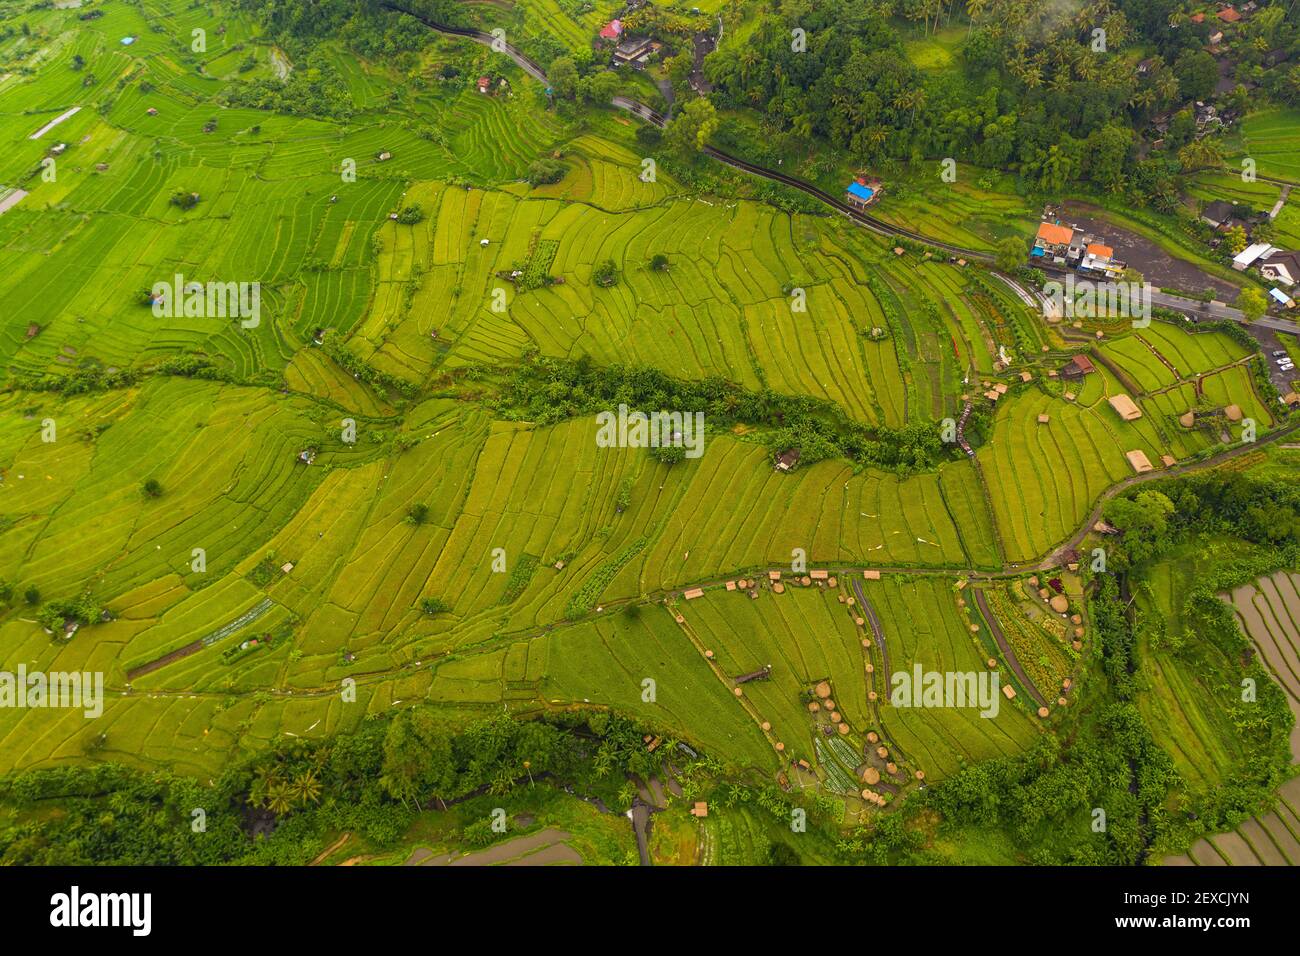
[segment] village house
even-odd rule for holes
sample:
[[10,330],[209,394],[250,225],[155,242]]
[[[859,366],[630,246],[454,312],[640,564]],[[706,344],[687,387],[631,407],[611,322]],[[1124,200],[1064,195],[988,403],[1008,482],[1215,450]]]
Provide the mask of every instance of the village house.
[[1059,371],[1059,377],[1068,380],[1081,380],[1087,375],[1095,372],[1095,366],[1089,356],[1082,354],[1076,354]]
[[1290,296],[1275,287],[1269,290],[1269,297],[1276,303],[1287,309],[1291,309],[1295,307],[1295,302]]
[[1235,216],[1237,208],[1234,204],[1223,200],[1215,200],[1205,206],[1200,216],[1200,220],[1217,229]]
[[1131,398],[1126,394],[1121,393],[1109,398],[1109,403],[1125,422],[1132,421],[1142,418],[1142,412]]
[[626,64],[643,63],[654,52],[655,44],[649,37],[639,37],[626,40],[618,44],[614,52],[614,59],[617,64]]
[[622,36],[623,30],[623,23],[618,19],[613,19],[598,32],[599,40],[607,42],[615,42]]
[[1261,259],[1267,259],[1280,250],[1268,243],[1256,243],[1249,246],[1234,258],[1232,264],[1234,270],[1243,271]]
[[1259,271],[1264,278],[1283,286],[1290,287],[1300,281],[1300,252],[1275,250],[1259,262]]
[[1134,471],[1139,474],[1145,473],[1154,470],[1154,467],[1143,450],[1130,450],[1125,453],[1126,457]]
[[871,179],[859,175],[853,182],[849,183],[845,190],[845,202],[855,208],[863,209],[870,205],[878,198],[881,191],[881,184],[879,180]]
[[491,81],[490,77],[486,76],[480,76],[477,81],[477,88],[479,93],[486,95],[490,89]]
[[1215,15],[1222,23],[1235,23],[1241,21],[1242,15],[1232,6],[1230,5],[1219,10]]
[[776,460],[775,469],[784,472],[790,472],[799,461],[800,453],[799,449],[786,449],[779,454]]
[[1041,222],[1030,255],[1036,257],[1050,257],[1062,265],[1075,246],[1076,230],[1072,227],[1050,222]]
[[1083,255],[1079,261],[1078,269],[1083,272],[1104,274],[1108,278],[1117,278],[1122,274],[1125,264],[1115,259],[1113,247],[1097,242],[1089,242],[1085,245]]

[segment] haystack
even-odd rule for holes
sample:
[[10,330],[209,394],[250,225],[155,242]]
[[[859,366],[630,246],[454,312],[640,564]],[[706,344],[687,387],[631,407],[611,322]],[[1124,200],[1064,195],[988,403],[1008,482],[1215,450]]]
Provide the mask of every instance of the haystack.
[[1237,404],[1230,404],[1224,408],[1224,414],[1228,421],[1233,422],[1241,421],[1243,414],[1242,409]]
[[880,778],[879,771],[872,767],[868,766],[863,773],[863,781],[869,785],[873,785],[879,782]]
[[1051,608],[1054,612],[1063,614],[1067,612],[1069,608],[1069,600],[1063,595],[1058,594],[1051,598],[1049,603]]
[[831,698],[831,688],[828,682],[823,680],[816,684],[814,690],[815,695],[824,700]]
[[1195,415],[1193,411],[1189,411],[1178,418],[1178,420],[1180,425],[1185,428],[1192,428],[1195,424]]

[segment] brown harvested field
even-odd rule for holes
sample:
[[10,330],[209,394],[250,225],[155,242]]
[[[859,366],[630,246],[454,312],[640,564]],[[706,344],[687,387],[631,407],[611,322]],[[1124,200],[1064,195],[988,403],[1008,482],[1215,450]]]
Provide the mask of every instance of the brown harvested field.
[[1287,693],[1288,703],[1297,720],[1290,737],[1292,760],[1300,763],[1300,625],[1300,575],[1278,572],[1253,584],[1243,585],[1232,592],[1231,601],[1241,625],[1257,648],[1264,663]]
[[1210,840],[1202,839],[1195,844],[1188,855],[1166,857],[1161,864],[1168,866],[1225,866],[1225,858],[1231,865],[1268,866],[1300,865],[1300,776],[1286,782],[1279,790],[1279,804],[1277,810],[1243,823],[1235,832],[1217,835]]
[[559,843],[547,847],[505,864],[509,866],[582,865],[584,861],[581,856],[572,847],[564,843]]
[[[1286,692],[1289,706],[1296,717],[1290,740],[1293,763],[1300,763],[1300,573],[1278,572],[1257,582],[1235,588],[1230,597],[1238,621],[1259,651],[1261,659]],[[1278,808],[1274,811],[1247,821],[1234,832],[1200,840],[1188,855],[1164,858],[1163,865],[1223,865],[1224,857],[1234,865],[1300,865],[1300,777],[1294,777],[1280,787]]]
[[583,864],[583,859],[573,848],[564,843],[572,835],[562,830],[548,828],[532,834],[518,837],[492,847],[466,855],[444,853],[435,855],[427,848],[417,848],[403,865],[412,866],[466,866]]
[[1207,839],[1202,839],[1193,846],[1190,852],[1191,859],[1199,866],[1227,866],[1226,862]]
[[1258,819],[1262,827],[1268,834],[1275,844],[1292,865],[1300,864],[1300,844],[1291,828],[1281,818],[1277,812],[1271,812]]
[[1257,819],[1251,819],[1242,824],[1239,831],[1243,837],[1250,845],[1254,853],[1263,865],[1276,866],[1285,866],[1291,863],[1276,845],[1273,840]]
[[1234,866],[1256,866],[1261,865],[1252,848],[1241,835],[1235,832],[1230,832],[1215,836],[1212,841],[1221,854]]

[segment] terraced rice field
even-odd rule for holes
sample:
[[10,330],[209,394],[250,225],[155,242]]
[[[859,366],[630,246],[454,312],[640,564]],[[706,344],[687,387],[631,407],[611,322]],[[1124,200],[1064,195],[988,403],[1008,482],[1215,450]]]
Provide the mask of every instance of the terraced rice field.
[[[1065,360],[1065,341],[982,267],[910,251],[840,220],[691,188],[662,172],[646,182],[631,121],[571,122],[516,68],[490,61],[507,86],[481,96],[472,85],[491,54],[452,40],[434,40],[415,72],[326,42],[290,75],[321,71],[348,109],[312,115],[232,105],[233,83],[270,79],[288,63],[243,16],[218,4],[224,27],[201,58],[179,40],[211,14],[170,0],[102,0],[99,20],[37,5],[19,15],[30,30],[1,36],[0,182],[30,191],[0,217],[0,359],[9,389],[0,395],[0,575],[15,595],[0,617],[1,664],[51,670],[100,669],[111,692],[99,721],[53,710],[0,712],[0,771],[106,758],[206,777],[282,735],[318,737],[357,727],[366,716],[425,700],[452,722],[497,711],[610,706],[687,740],[732,767],[774,776],[804,758],[826,777],[876,732],[905,767],[941,781],[967,762],[1022,751],[1043,728],[1024,692],[988,720],[966,711],[902,710],[886,702],[886,656],[831,589],[797,587],[752,598],[719,589],[723,581],[787,566],[800,548],[814,567],[907,569],[861,585],[879,617],[891,667],[983,671],[998,649],[954,591],[957,575],[1035,560],[1070,538],[1104,490],[1129,474],[1125,449],[1186,457],[1218,439],[1170,423],[1195,402],[1234,403],[1269,424],[1232,341],[1158,325],[1098,346],[1138,380],[1144,419],[1124,424],[1105,401],[1125,388],[1106,370],[1089,377],[1071,400],[1045,373]],[[832,458],[776,473],[765,429],[708,430],[704,457],[664,465],[637,448],[598,448],[590,415],[544,426],[494,417],[494,388],[532,352],[593,363],[652,366],[680,380],[720,377],[756,393],[825,399],[858,425],[936,427],[988,378],[1011,384],[973,461],[954,452],[929,471],[896,473]],[[961,180],[953,207],[937,207],[918,183],[880,214],[985,250],[1032,219],[1019,198]],[[260,283],[261,322],[153,313],[142,294],[179,274],[187,280]],[[989,588],[1005,631],[1033,680],[1053,688],[1076,662],[1012,592]],[[562,16],[557,5],[495,6],[485,11],[537,41],[584,45],[609,8]],[[84,596],[108,614],[55,641],[33,618],[42,605]],[[818,747],[803,694],[817,681],[830,681],[848,733]],[[557,183],[529,186],[529,165],[558,153],[567,170]],[[53,182],[31,175],[54,142],[66,143]],[[770,663],[774,672],[736,697],[728,679]],[[748,835],[720,835],[719,853],[746,858]],[[620,272],[610,288],[592,281],[606,259]],[[355,704],[338,694],[346,678],[356,680]]]
[[1170,866],[1300,866],[1300,778],[1293,778],[1281,787],[1277,808],[1265,815],[1249,820],[1234,831],[1198,841],[1187,854],[1165,858],[1162,864]]
[[1270,109],[1252,113],[1243,123],[1241,137],[1244,155],[1255,159],[1259,174],[1294,182],[1300,182],[1300,152],[1297,148],[1298,132],[1300,117],[1294,110]]
[[[1284,690],[1293,713],[1300,718],[1300,574],[1278,572],[1251,585],[1245,585],[1233,591],[1231,600],[1239,622],[1257,648],[1262,660]],[[1300,719],[1291,736],[1292,761],[1300,763]]]

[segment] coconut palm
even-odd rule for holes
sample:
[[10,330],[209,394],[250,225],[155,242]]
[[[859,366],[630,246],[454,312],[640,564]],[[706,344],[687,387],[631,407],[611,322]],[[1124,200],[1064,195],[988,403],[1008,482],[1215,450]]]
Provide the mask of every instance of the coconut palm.
[[277,815],[288,813],[292,808],[293,802],[293,794],[291,786],[283,781],[277,780],[268,786],[266,797],[266,805],[269,810]]
[[308,770],[296,776],[292,784],[292,794],[296,801],[302,804],[319,802],[321,791],[321,785],[314,770]]

